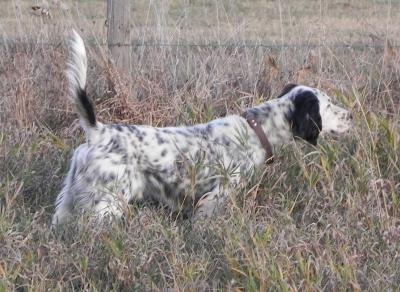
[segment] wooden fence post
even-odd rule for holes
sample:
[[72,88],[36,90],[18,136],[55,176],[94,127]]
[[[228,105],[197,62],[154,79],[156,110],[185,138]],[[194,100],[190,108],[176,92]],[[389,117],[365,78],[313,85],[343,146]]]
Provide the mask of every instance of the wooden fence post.
[[131,0],[107,0],[107,43],[114,63],[120,73],[126,76],[131,72],[130,68],[131,64],[130,51],[131,51],[130,28],[130,4]]

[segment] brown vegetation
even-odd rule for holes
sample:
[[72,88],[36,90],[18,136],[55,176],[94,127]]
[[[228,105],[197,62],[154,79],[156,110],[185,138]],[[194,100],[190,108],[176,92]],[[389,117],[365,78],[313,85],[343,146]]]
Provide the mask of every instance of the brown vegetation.
[[[400,3],[373,1],[135,1],[133,38],[136,43],[155,44],[215,43],[223,46],[132,46],[133,69],[128,88],[115,85],[116,97],[108,91],[108,77],[116,85],[121,83],[113,70],[107,66],[104,39],[105,1],[70,1],[68,11],[50,7],[51,18],[31,15],[29,11],[32,1],[15,0],[5,3],[0,15],[0,292],[22,288],[36,291],[65,290],[189,290],[229,289],[236,290],[396,290],[400,285],[400,117],[400,52],[398,47]],[[321,88],[352,111],[355,118],[353,134],[343,139],[322,139],[317,149],[301,143],[289,145],[281,149],[274,164],[263,169],[241,189],[232,194],[225,212],[212,222],[176,221],[161,207],[133,204],[127,212],[124,222],[115,221],[107,228],[98,229],[86,225],[84,218],[59,233],[48,230],[54,201],[67,169],[71,151],[84,140],[67,94],[64,70],[67,53],[65,38],[71,27],[80,29],[89,47],[88,91],[94,100],[100,120],[161,126],[199,123],[230,113],[238,113],[246,107],[274,97],[286,82],[298,82]],[[257,42],[276,44],[275,48],[242,45]],[[366,43],[373,46],[339,47],[331,44]],[[281,47],[282,43],[301,46]]]

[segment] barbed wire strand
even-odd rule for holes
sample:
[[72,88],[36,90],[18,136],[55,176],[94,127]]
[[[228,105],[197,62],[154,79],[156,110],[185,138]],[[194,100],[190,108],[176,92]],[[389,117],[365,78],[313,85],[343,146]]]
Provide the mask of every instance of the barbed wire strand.
[[[126,43],[128,44],[118,43],[112,45],[117,46],[145,47],[156,48],[161,48],[165,47],[174,48],[199,48],[244,49],[246,48],[253,49],[261,48],[266,49],[285,49],[306,48],[310,49],[317,48],[322,48],[353,49],[381,49],[387,46],[384,44],[358,43],[348,44],[342,43],[320,44],[306,43],[308,44],[279,44],[249,43],[245,44],[225,43],[167,43],[145,42],[138,42],[134,43]],[[11,46],[20,45],[24,46],[33,45],[38,45],[52,47],[58,47],[63,45],[64,41],[56,42],[46,42],[24,41],[3,40],[0,40],[0,46]],[[100,43],[92,41],[87,41],[87,46],[107,46],[110,44],[104,43]],[[400,48],[400,45],[391,45],[390,48]]]

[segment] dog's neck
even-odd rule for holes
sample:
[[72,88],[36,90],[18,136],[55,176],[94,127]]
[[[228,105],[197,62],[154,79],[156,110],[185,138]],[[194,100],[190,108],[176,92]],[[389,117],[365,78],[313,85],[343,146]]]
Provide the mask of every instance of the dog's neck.
[[278,146],[288,142],[293,139],[293,135],[290,123],[288,118],[293,107],[293,104],[291,100],[284,98],[286,99],[275,99],[262,104],[262,105],[248,109],[246,112],[252,115],[262,127],[262,128],[270,143],[274,146]]

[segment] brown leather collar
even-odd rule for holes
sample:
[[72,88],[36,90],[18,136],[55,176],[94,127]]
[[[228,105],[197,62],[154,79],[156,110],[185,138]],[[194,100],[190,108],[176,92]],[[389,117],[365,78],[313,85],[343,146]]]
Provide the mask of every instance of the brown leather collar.
[[242,115],[243,118],[245,118],[249,125],[255,132],[261,144],[265,150],[267,155],[266,162],[268,164],[273,162],[274,158],[274,157],[271,144],[268,140],[266,135],[262,128],[260,123],[255,119],[254,115],[248,112],[244,112]]

